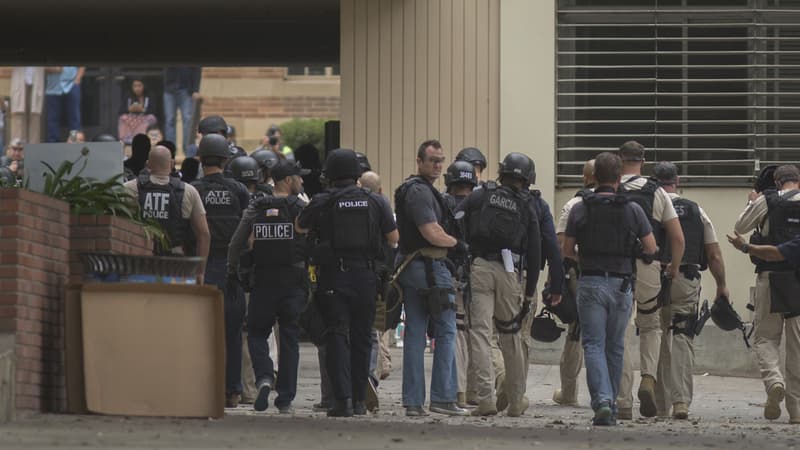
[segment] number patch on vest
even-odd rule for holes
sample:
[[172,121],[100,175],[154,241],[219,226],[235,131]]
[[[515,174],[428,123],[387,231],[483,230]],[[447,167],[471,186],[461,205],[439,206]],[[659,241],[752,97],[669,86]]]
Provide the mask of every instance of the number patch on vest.
[[165,192],[147,192],[144,201],[142,209],[142,214],[144,218],[159,219],[169,220],[169,200],[170,194]]
[[292,223],[261,223],[259,224],[254,224],[254,238],[257,240],[290,240],[294,239],[294,228]]
[[231,205],[231,193],[226,190],[210,190],[206,195],[204,199],[204,205],[220,206],[224,206]]

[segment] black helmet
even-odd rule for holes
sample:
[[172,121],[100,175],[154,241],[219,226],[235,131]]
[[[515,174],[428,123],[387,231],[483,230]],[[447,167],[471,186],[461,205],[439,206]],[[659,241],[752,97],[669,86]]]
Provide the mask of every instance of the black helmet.
[[261,181],[262,174],[258,162],[253,158],[249,156],[240,156],[235,158],[228,164],[228,168],[230,171],[233,178],[242,183],[256,183]]
[[355,180],[359,178],[361,174],[361,168],[356,154],[353,150],[340,148],[331,151],[326,159],[324,171],[326,180],[333,181],[347,179],[351,179]]
[[737,329],[742,329],[744,325],[740,317],[726,297],[717,297],[715,300],[710,312],[712,321],[722,330],[729,331]]
[[261,168],[269,170],[276,166],[280,159],[278,155],[273,151],[266,149],[260,149],[253,152],[250,156],[255,159]]
[[508,175],[516,177],[523,180],[529,184],[535,184],[536,175],[534,161],[526,155],[516,152],[512,152],[507,155],[499,165],[498,174],[501,175]]
[[469,162],[462,160],[456,160],[448,167],[445,176],[445,185],[449,188],[451,184],[460,183],[470,184],[472,186],[477,186],[477,178],[474,166]]
[[477,165],[484,169],[487,167],[487,161],[484,155],[478,148],[472,147],[468,147],[461,150],[456,156],[455,161],[464,161],[468,162],[473,165]]
[[367,157],[364,153],[359,152],[355,152],[357,158],[362,172],[371,171],[371,166]]
[[546,309],[543,309],[541,313],[533,319],[531,327],[531,336],[537,341],[550,343],[558,340],[561,334],[565,329],[558,326]]
[[198,146],[197,154],[199,157],[210,156],[224,158],[228,158],[232,156],[227,140],[224,136],[216,134],[210,134],[203,136]]
[[202,135],[215,134],[221,134],[226,136],[228,131],[228,125],[222,117],[218,115],[212,115],[204,118],[199,122],[198,126],[198,130]]
[[549,285],[543,289],[542,296],[545,309],[555,315],[563,324],[570,324],[576,321],[578,317],[578,313],[576,299],[571,294],[568,289],[564,289],[564,292],[558,305],[554,306],[550,306],[551,296]]
[[774,178],[774,174],[779,166],[777,165],[766,165],[768,166],[762,167],[754,183],[753,189],[757,192],[762,192],[769,189],[776,189],[776,186]]
[[0,188],[5,187],[12,187],[17,184],[17,180],[15,175],[13,171],[8,167],[2,166],[0,169]]

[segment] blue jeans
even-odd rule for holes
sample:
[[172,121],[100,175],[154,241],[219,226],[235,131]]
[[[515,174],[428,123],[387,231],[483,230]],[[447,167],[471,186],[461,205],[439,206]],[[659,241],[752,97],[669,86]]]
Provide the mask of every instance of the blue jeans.
[[[456,346],[455,297],[452,293],[449,300],[453,307],[445,310],[436,317],[429,314],[426,299],[420,296],[417,289],[428,288],[425,275],[425,264],[420,258],[409,264],[399,278],[403,290],[405,317],[405,327],[403,357],[403,403],[404,407],[423,406],[425,399],[425,384],[424,357],[426,342],[426,334],[429,320],[433,321],[435,333],[435,346],[430,391],[430,402],[435,403],[456,402],[457,393]],[[453,288],[452,276],[443,262],[433,261],[434,282],[436,287]]]
[[591,398],[591,406],[595,411],[604,401],[616,412],[615,400],[617,396],[622,375],[625,331],[631,315],[633,296],[629,285],[623,293],[621,289],[624,279],[601,276],[584,276],[579,279],[578,284],[577,300],[585,362],[587,383]]
[[181,89],[176,91],[165,91],[163,95],[164,103],[165,127],[164,131],[166,140],[176,143],[176,128],[177,110],[181,111],[183,131],[183,138],[182,147],[185,153],[188,145],[193,142],[192,136],[191,123],[193,111],[193,102],[191,94],[187,89]]
[[74,85],[70,92],[60,95],[45,95],[46,118],[46,142],[60,142],[64,141],[61,132],[62,118],[66,118],[66,124],[69,130],[81,130],[81,90],[80,85]]
[[224,293],[224,311],[226,359],[225,364],[225,388],[226,394],[239,393],[243,391],[241,378],[242,354],[242,326],[244,322],[246,307],[243,291],[238,286],[235,292],[228,292],[225,288],[227,275],[226,258],[209,257],[206,266],[204,283],[210,285],[214,285]]

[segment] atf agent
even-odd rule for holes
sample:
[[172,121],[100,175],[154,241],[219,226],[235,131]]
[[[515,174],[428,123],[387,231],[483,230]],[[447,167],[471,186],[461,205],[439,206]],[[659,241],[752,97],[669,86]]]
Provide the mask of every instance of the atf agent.
[[[688,411],[693,395],[693,382],[694,356],[693,338],[698,332],[698,306],[700,291],[701,271],[710,269],[717,286],[716,297],[728,297],[729,293],[726,287],[724,263],[713,225],[704,211],[696,202],[680,197],[677,193],[679,179],[676,166],[670,162],[659,162],[654,169],[655,178],[668,194],[678,215],[685,241],[685,249],[677,277],[670,281],[670,303],[662,308],[662,326],[664,330],[660,354],[658,383],[656,393],[659,416],[668,416],[671,406],[673,419],[688,419]],[[670,260],[670,255],[666,251],[663,260]]]
[[[578,404],[577,400],[578,388],[577,379],[583,365],[583,349],[580,342],[580,325],[578,319],[569,324],[565,341],[560,360],[560,376],[561,388],[554,391],[553,400],[556,404],[574,406]],[[560,245],[563,246],[564,236],[570,212],[573,206],[577,203],[582,202],[584,196],[592,192],[596,183],[594,176],[594,159],[586,162],[583,168],[583,182],[584,188],[580,190],[562,207],[556,229],[557,237]],[[563,295],[575,299],[577,295],[577,286],[579,270],[577,265],[566,263],[574,260],[565,259],[565,281]]]
[[352,150],[336,149],[329,154],[325,164],[325,175],[331,186],[316,196],[297,219],[299,230],[315,232],[320,240],[313,256],[317,266],[318,299],[327,325],[326,363],[335,398],[335,405],[328,412],[328,416],[341,417],[366,414],[365,396],[369,371],[374,317],[379,284],[377,269],[384,256],[383,251],[385,245],[394,246],[399,237],[388,202],[381,196],[357,185],[361,170],[356,155]]
[[199,193],[207,213],[206,217],[211,237],[211,242],[205,276],[206,282],[217,286],[225,294],[226,368],[226,407],[236,407],[241,399],[241,369],[242,349],[241,332],[246,308],[244,297],[244,293],[238,283],[226,285],[226,273],[228,245],[241,218],[242,212],[249,202],[249,194],[244,185],[232,179],[223,177],[223,168],[231,155],[225,138],[217,134],[208,134],[202,138],[198,146],[198,155],[204,168],[204,177],[192,183]]
[[[471,323],[470,329],[471,355],[477,368],[479,405],[471,414],[481,416],[498,414],[497,400],[493,397],[494,374],[491,359],[491,342],[495,326],[498,332],[506,373],[504,389],[508,399],[508,415],[514,417],[521,415],[527,409],[526,388],[525,348],[520,331],[534,297],[539,274],[541,253],[541,233],[533,199],[528,189],[535,178],[534,162],[528,157],[519,153],[510,153],[505,157],[498,170],[500,185],[489,181],[480,189],[475,190],[460,206],[458,211],[463,211],[468,242],[472,259],[471,276],[472,301],[470,305]],[[523,298],[522,277],[527,268],[527,279]]]
[[[306,204],[296,196],[302,191],[302,170],[297,165],[283,160],[271,170],[275,183],[273,195],[257,194],[245,212],[230,244],[228,256],[228,277],[235,277],[241,251],[251,238],[255,270],[255,282],[251,296],[247,321],[248,345],[258,392],[254,404],[255,411],[265,411],[268,407],[270,391],[274,389],[279,393],[275,400],[275,405],[282,414],[293,413],[292,403],[296,394],[299,353],[299,335],[298,318],[306,303],[308,286],[305,262],[306,258],[306,237],[295,227],[295,221]],[[279,323],[279,364],[278,379],[274,379],[274,365],[267,342],[277,319]]]
[[446,264],[447,252],[453,248],[458,256],[466,253],[466,243],[453,237],[455,230],[453,213],[446,205],[442,196],[432,184],[440,177],[445,159],[441,144],[435,140],[427,140],[418,147],[416,159],[418,174],[410,177],[395,191],[395,202],[400,238],[400,251],[403,261],[401,265],[404,269],[397,276],[403,295],[406,318],[403,354],[403,403],[407,416],[424,416],[425,388],[424,355],[429,321],[433,322],[436,342],[431,381],[430,408],[432,412],[450,415],[466,415],[468,411],[457,406],[457,376],[455,350],[455,293],[452,275]]
[[206,213],[197,190],[192,186],[183,182],[179,179],[169,175],[172,169],[171,153],[167,147],[157,146],[150,151],[146,162],[147,172],[124,184],[133,197],[137,199],[143,217],[156,220],[165,232],[170,247],[164,248],[158,242],[154,243],[154,254],[161,256],[181,256],[185,254],[183,246],[187,243],[187,235],[190,229],[195,238],[196,246],[192,253],[203,258],[204,262],[198,274],[199,281],[202,285],[205,271],[205,257],[208,257],[210,237],[205,215]]
[[[641,176],[641,169],[644,163],[644,147],[636,141],[628,141],[621,146],[618,153],[623,162],[623,174],[619,188],[622,195],[639,205],[649,217],[658,248],[670,247],[670,253],[677,264],[670,264],[659,255],[639,257],[636,264],[636,283],[634,297],[636,304],[636,314],[635,323],[639,331],[641,379],[638,391],[638,398],[640,402],[640,414],[645,417],[653,417],[658,413],[655,401],[655,388],[662,334],[659,296],[661,292],[662,264],[666,265],[664,275],[672,280],[677,277],[684,250],[684,240],[679,221],[671,201],[665,191],[657,185],[657,181]],[[625,370],[631,372],[624,377],[631,380],[631,385],[624,384],[620,393],[620,419],[632,419],[632,364],[626,363]]]
[[[800,320],[800,310],[790,311],[795,308],[776,308],[783,298],[780,292],[792,292],[795,299],[798,287],[793,276],[781,276],[787,272],[794,272],[789,262],[774,262],[751,258],[756,266],[755,315],[755,344],[762,378],[767,394],[767,401],[764,408],[764,417],[772,421],[781,416],[780,404],[785,397],[790,423],[800,423]],[[775,189],[768,189],[759,194],[752,193],[747,206],[738,218],[734,228],[736,233],[743,234],[755,230],[750,240],[752,244],[765,244],[775,246],[785,243],[800,235],[800,171],[794,165],[785,165],[777,168],[774,173]],[[786,375],[781,372],[779,364],[780,357],[779,346],[784,329],[786,337]],[[749,246],[742,246],[742,250],[746,253]]]
[[575,249],[576,243],[580,254],[581,274],[578,284],[578,308],[581,324],[581,338],[584,351],[588,385],[594,417],[594,425],[615,425],[618,412],[615,404],[622,374],[625,330],[631,315],[632,301],[632,278],[635,268],[633,260],[637,252],[637,238],[641,242],[642,252],[651,254],[655,252],[656,246],[649,220],[639,205],[616,193],[620,182],[622,162],[618,156],[605,152],[598,155],[595,162],[596,191],[585,195],[572,207],[564,236],[562,249],[565,259],[577,260]]
[[[456,368],[458,373],[457,380],[458,389],[457,394],[457,405],[462,408],[466,408],[467,376],[467,371],[470,364],[470,352],[467,311],[471,295],[470,291],[469,270],[470,261],[462,255],[448,255],[455,266],[455,272],[454,276],[457,287],[455,296],[456,304],[456,326],[457,330],[456,347]],[[468,196],[477,185],[478,181],[475,169],[468,161],[455,161],[447,169],[445,176],[445,183],[447,190],[443,197],[449,208],[453,211]],[[458,235],[465,235],[462,228]]]

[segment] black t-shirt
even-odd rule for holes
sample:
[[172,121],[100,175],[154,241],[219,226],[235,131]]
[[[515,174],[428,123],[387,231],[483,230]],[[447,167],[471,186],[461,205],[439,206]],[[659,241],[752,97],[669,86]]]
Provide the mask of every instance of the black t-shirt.
[[416,183],[409,187],[406,193],[405,202],[405,215],[418,227],[427,224],[441,221],[443,212],[430,187],[422,183]]

